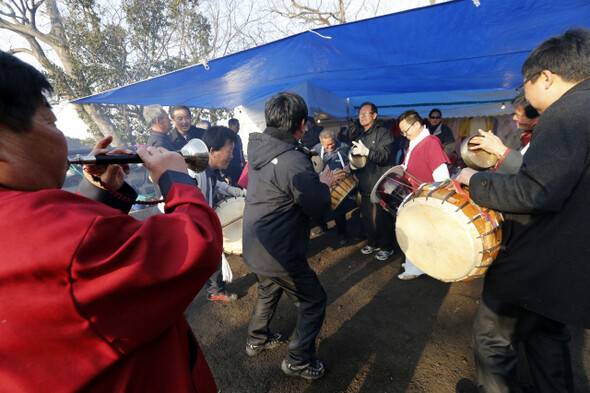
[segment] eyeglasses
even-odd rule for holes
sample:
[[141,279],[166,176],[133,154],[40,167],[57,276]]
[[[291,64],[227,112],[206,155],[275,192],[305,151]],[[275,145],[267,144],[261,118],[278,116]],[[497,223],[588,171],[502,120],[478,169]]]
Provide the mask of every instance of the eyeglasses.
[[402,134],[404,135],[408,134],[407,133],[413,126],[416,122],[412,123],[406,130],[401,130]]
[[437,119],[441,119],[441,116],[430,116],[429,118],[434,120]]
[[359,115],[359,117],[364,116],[368,116],[374,113],[375,112],[360,112]]
[[536,73],[531,77],[524,80],[515,90],[519,93],[524,93],[524,85],[528,82],[530,81],[538,75],[540,73]]

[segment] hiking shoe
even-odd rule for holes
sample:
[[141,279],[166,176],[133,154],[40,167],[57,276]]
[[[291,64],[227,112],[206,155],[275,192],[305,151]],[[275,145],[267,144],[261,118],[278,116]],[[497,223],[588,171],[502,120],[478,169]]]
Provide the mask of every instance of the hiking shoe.
[[212,301],[220,301],[227,302],[227,303],[236,301],[238,299],[238,295],[236,293],[232,293],[227,291],[223,291],[218,293],[212,294],[207,294],[207,300]]
[[289,376],[298,376],[310,380],[315,380],[321,378],[325,373],[325,369],[323,364],[321,360],[315,360],[305,365],[299,366],[291,366],[286,359],[281,363],[281,368],[284,373]]
[[379,250],[381,249],[379,248],[373,247],[369,245],[365,245],[361,250],[361,253],[367,255]]
[[383,261],[387,260],[393,253],[393,250],[391,251],[382,250],[378,252],[375,258],[378,260]]
[[261,345],[253,345],[247,342],[246,349],[246,354],[249,356],[255,356],[257,355],[266,349],[271,349],[275,348],[280,345],[283,341],[283,336],[279,333],[272,333],[268,335],[267,341]]

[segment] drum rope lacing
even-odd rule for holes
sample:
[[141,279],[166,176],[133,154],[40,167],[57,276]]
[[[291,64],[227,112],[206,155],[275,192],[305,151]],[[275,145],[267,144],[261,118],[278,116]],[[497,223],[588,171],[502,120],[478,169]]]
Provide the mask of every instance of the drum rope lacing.
[[494,228],[501,226],[488,212],[481,209],[476,203],[472,201],[467,192],[463,190],[459,182],[453,179],[448,179],[437,183],[432,184],[438,187],[443,187],[451,183],[456,193],[463,197],[468,203],[478,210],[480,216],[481,216],[491,223]]
[[[469,194],[463,189],[462,190],[461,185],[457,180],[451,179],[447,179],[441,182],[429,183],[433,186],[437,188],[441,188],[451,183],[456,193],[463,197],[467,202],[466,204],[460,207],[461,209],[468,204],[472,206],[478,211],[480,216],[484,218],[491,223],[494,229],[500,227],[500,223],[495,220],[487,211],[483,210],[474,202],[469,198]],[[422,189],[427,183],[423,183],[418,190]],[[416,192],[412,194],[412,195],[416,195]],[[446,196],[449,197],[450,195]]]

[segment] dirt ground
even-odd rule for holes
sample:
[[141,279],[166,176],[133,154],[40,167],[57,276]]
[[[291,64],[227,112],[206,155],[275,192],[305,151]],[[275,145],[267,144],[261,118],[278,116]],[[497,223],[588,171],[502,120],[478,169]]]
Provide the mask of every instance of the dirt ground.
[[[318,358],[323,360],[328,372],[323,378],[312,382],[284,375],[279,367],[286,354],[286,344],[252,358],[245,354],[247,324],[256,296],[256,282],[254,274],[247,269],[238,255],[228,257],[234,276],[234,282],[227,287],[239,295],[238,301],[230,304],[208,302],[202,290],[187,310],[186,314],[213,372],[219,391],[223,393],[256,392],[294,393],[367,392],[385,393],[404,392],[476,392],[476,375],[472,349],[471,324],[484,280],[449,284],[425,276],[412,281],[400,281],[396,276],[401,270],[402,254],[399,250],[385,262],[374,259],[374,255],[362,255],[360,250],[366,241],[352,239],[343,247],[339,247],[336,234],[333,230],[311,239],[308,256],[311,266],[317,273],[328,295],[326,319],[317,341]],[[571,328],[572,338],[570,349],[572,353],[576,392],[590,392],[590,333],[583,329]],[[270,328],[289,337],[293,330],[297,315],[295,307],[283,295]],[[523,392],[532,392],[525,360],[521,357],[519,373]],[[355,210],[347,222],[350,235],[357,233],[361,224]]]

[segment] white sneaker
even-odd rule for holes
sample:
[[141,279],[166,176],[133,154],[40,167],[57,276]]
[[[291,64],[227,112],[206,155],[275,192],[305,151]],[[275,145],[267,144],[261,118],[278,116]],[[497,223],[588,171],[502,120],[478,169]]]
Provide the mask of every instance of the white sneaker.
[[367,245],[361,249],[361,253],[367,255],[372,253],[375,251],[377,251],[381,249],[379,248],[375,248],[371,246]]
[[393,254],[393,250],[391,251],[390,251],[383,250],[379,251],[375,258],[382,261],[386,260]]
[[408,281],[406,280],[413,280],[424,274],[417,275],[414,275],[408,274],[405,272],[402,273],[397,276],[400,280]]

